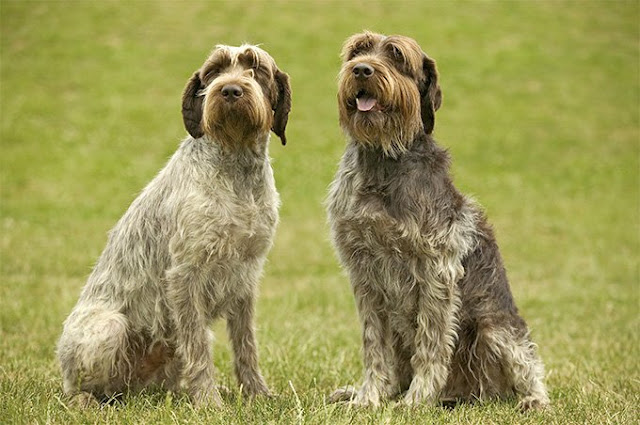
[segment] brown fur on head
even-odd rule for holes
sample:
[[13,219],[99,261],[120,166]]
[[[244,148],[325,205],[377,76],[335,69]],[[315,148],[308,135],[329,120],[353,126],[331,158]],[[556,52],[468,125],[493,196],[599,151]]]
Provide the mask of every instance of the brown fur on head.
[[[233,146],[257,140],[271,129],[286,144],[285,131],[291,106],[291,90],[288,75],[279,70],[273,58],[263,50],[255,46],[245,45],[238,47],[218,45],[200,69],[196,71],[186,85],[182,99],[182,111],[185,127],[192,137],[197,138],[207,135],[225,146]],[[230,101],[223,93],[225,87],[239,88],[241,93]]]
[[438,77],[434,61],[425,54],[415,40],[400,35],[387,36],[369,32],[366,32],[352,36],[346,40],[341,53],[343,63],[339,76],[339,87],[338,96],[340,119],[340,124],[354,141],[368,145],[380,146],[387,154],[394,155],[407,149],[419,131],[423,129],[429,135],[433,130],[436,110],[441,106],[441,91],[438,85]]

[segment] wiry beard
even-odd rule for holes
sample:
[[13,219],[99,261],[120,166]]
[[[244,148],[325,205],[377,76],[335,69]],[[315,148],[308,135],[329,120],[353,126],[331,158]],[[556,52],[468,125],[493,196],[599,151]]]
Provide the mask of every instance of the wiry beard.
[[341,122],[342,129],[351,137],[354,142],[373,147],[380,147],[387,156],[396,157],[408,149],[415,138],[420,126],[406,121],[402,115],[396,112],[384,112],[369,112],[365,114],[358,112],[351,113],[348,123]]
[[259,88],[259,93],[256,97],[256,91],[248,87],[243,87],[244,93],[243,97],[233,102],[228,102],[222,98],[216,84],[206,95],[203,107],[203,127],[206,134],[226,148],[237,148],[250,147],[264,137],[270,130],[272,124],[273,116],[269,103],[263,96]]

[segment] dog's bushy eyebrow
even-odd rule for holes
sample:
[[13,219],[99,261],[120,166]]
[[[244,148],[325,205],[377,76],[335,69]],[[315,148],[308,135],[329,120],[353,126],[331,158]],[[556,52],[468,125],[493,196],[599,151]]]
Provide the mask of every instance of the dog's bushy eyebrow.
[[231,65],[232,61],[231,54],[228,49],[220,48],[214,51],[208,60],[204,63],[202,67],[202,71],[201,75],[204,77],[205,76],[214,70],[220,70],[227,67]]
[[343,46],[341,56],[343,61],[347,61],[360,54],[366,51],[373,49],[377,41],[375,35],[371,33],[365,32],[365,33],[356,35],[348,39]]
[[253,49],[248,48],[238,55],[237,59],[240,64],[251,67],[257,68],[264,65],[261,60],[260,54]]
[[392,59],[402,63],[408,72],[417,75],[421,67],[423,53],[419,46],[414,42],[406,37],[394,36],[390,36],[382,42],[382,49],[390,55]]
[[392,56],[392,58],[405,62],[407,61],[403,47],[398,43],[392,40],[388,40],[383,43],[382,47],[385,52]]

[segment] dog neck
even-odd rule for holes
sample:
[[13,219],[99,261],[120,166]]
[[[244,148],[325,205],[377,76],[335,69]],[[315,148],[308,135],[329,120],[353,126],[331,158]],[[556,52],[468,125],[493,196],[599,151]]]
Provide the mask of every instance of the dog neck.
[[380,146],[365,145],[354,141],[347,148],[355,157],[358,164],[358,171],[374,181],[383,182],[399,173],[403,173],[411,163],[420,162],[429,173],[434,173],[444,177],[449,174],[450,159],[446,150],[437,145],[436,141],[430,135],[421,130],[406,149],[394,156],[390,155]]
[[403,160],[404,158],[414,156],[419,153],[422,155],[428,154],[437,148],[435,140],[429,135],[424,132],[424,130],[420,130],[411,140],[402,143],[402,145],[390,150],[384,148],[381,144],[365,143],[352,139],[351,143],[358,152],[360,157],[370,162],[375,163],[387,162],[391,163]]
[[382,156],[397,159],[405,153],[410,151],[415,143],[426,136],[423,129],[407,134],[400,132],[395,132],[390,134],[384,133],[380,135],[364,135],[358,132],[354,132],[347,127],[343,127],[346,133],[353,143],[362,147],[363,149],[371,151]]
[[220,155],[230,158],[236,158],[240,159],[244,158],[248,159],[253,158],[261,158],[267,155],[268,145],[270,138],[270,133],[268,133],[259,134],[254,138],[249,141],[243,141],[235,143],[226,143],[228,144],[216,143],[220,148]]
[[[232,146],[221,144],[206,135],[196,139],[190,137],[186,139],[183,148],[189,152],[189,155],[201,158],[200,163],[215,168],[217,173],[221,173],[233,177],[239,175],[254,175],[261,172],[268,163],[268,145],[270,134],[266,133],[253,142],[245,144]],[[243,170],[239,174],[238,170]]]
[[[181,149],[183,153],[181,159],[195,162],[200,170],[195,176],[215,176],[227,182],[228,187],[232,189],[237,197],[248,199],[259,199],[264,195],[267,185],[273,185],[273,179],[268,154],[268,148],[269,134],[266,134],[261,140],[254,143],[236,147],[232,149],[217,143],[206,135],[197,139],[190,137],[185,140]],[[210,185],[210,180],[204,179],[200,182],[205,185]]]

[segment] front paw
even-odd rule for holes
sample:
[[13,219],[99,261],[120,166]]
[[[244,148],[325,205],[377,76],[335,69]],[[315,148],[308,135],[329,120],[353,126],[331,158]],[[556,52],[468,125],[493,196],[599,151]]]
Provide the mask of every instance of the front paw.
[[258,377],[260,378],[242,384],[242,392],[244,396],[247,396],[252,398],[257,397],[273,397],[273,394],[270,390],[262,377]]
[[258,373],[247,374],[247,375],[238,377],[240,382],[240,387],[242,391],[242,395],[246,397],[272,397],[273,395],[270,390],[259,371]]
[[87,392],[80,392],[72,397],[69,402],[69,405],[75,407],[82,408],[99,407],[100,405],[96,397],[91,394]]
[[370,386],[363,385],[363,386],[357,393],[349,402],[349,405],[356,407],[378,407],[381,402],[381,396],[380,392],[377,388]]
[[204,407],[213,407],[218,408],[222,407],[222,400],[219,392],[216,386],[212,385],[204,388],[199,388],[190,390],[189,393],[191,399],[195,407],[201,408]]
[[430,406],[435,406],[438,398],[433,389],[423,383],[422,381],[414,379],[411,384],[410,387],[405,394],[402,400],[402,404],[409,406],[425,405]]
[[549,398],[545,395],[532,395],[525,397],[519,401],[518,405],[519,411],[526,412],[532,410],[542,410],[547,409],[550,403]]

